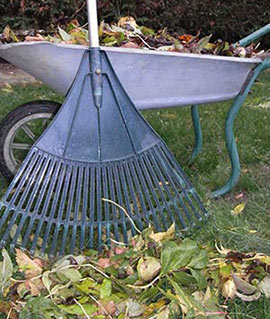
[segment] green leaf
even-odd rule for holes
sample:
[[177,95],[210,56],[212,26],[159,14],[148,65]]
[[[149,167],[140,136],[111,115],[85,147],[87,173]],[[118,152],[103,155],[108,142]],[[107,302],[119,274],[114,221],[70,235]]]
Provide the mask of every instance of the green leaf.
[[3,293],[3,291],[10,279],[13,273],[13,265],[10,257],[8,253],[4,248],[2,251],[3,260],[0,264],[0,286]]
[[207,47],[208,43],[209,43],[210,39],[212,36],[213,35],[208,35],[210,36],[206,36],[200,39],[198,43],[198,48],[199,52],[206,47]]
[[59,270],[59,272],[58,273],[63,275],[67,277],[70,281],[75,282],[79,281],[82,277],[79,271],[73,268],[66,268],[68,269],[63,269]]
[[200,252],[199,253],[192,256],[191,260],[188,265],[189,268],[200,269],[201,269],[205,268],[208,264],[208,254],[206,250],[200,250]]
[[148,28],[144,26],[141,26],[140,28],[141,32],[145,35],[154,35],[155,33],[153,29]]
[[170,278],[168,276],[168,279],[172,285],[175,291],[175,293],[179,295],[184,302],[186,306],[190,308],[190,309],[199,310],[199,311],[204,313],[205,311],[205,310],[201,303],[197,301],[191,296],[185,293],[185,291],[174,281]]
[[161,275],[168,273],[170,271],[171,263],[173,252],[175,252],[176,251],[178,247],[176,243],[171,241],[167,241],[169,242],[165,242],[164,247],[161,253],[161,264],[162,266],[161,271]]
[[106,278],[105,278],[102,283],[100,287],[100,299],[104,299],[111,296],[112,292],[112,284],[110,280]]
[[58,31],[60,35],[60,37],[61,37],[63,41],[70,41],[72,39],[71,35],[70,35],[60,27],[58,25]]
[[141,302],[146,302],[148,300],[152,301],[155,298],[159,291],[157,287],[152,286],[151,288],[147,289],[141,293],[138,300]]
[[50,291],[50,287],[52,283],[52,282],[49,277],[49,276],[51,272],[49,271],[45,271],[42,276],[42,282],[44,286],[45,286],[48,291],[49,293]]
[[166,243],[165,242],[164,248],[161,253],[161,265],[162,263],[161,275],[167,274],[167,273],[181,268],[187,266],[190,261],[190,260],[195,253],[197,253],[198,247],[196,242],[188,238],[186,238],[186,239],[182,241],[180,245],[178,245],[174,242],[170,241]]
[[80,284],[76,284],[76,287],[79,291],[84,293],[87,294],[91,293],[92,294],[100,296],[99,295],[100,284],[99,286],[96,282],[89,278],[88,278],[81,283]]
[[59,318],[65,319],[66,317],[61,311],[50,299],[43,297],[39,297],[31,299],[25,304],[25,305],[20,312],[19,319],[61,319]]
[[[70,314],[72,314],[76,315],[81,316],[85,315],[85,311],[89,316],[92,314],[97,311],[98,311],[98,307],[92,304],[83,304],[82,307],[80,305],[76,304],[72,305],[58,305],[59,308],[64,311]],[[84,309],[84,311],[82,310]],[[83,309],[82,308],[83,306]]]
[[196,283],[196,279],[194,277],[187,273],[183,271],[179,271],[181,272],[173,272],[173,276],[174,281],[181,285],[185,286],[189,286],[190,284],[194,284]]
[[207,282],[206,278],[205,278],[200,270],[191,269],[192,276],[196,279],[198,285],[198,289],[201,290],[206,288],[207,286]]
[[225,262],[223,266],[222,264],[220,267],[220,273],[222,277],[229,277],[231,273],[233,270],[233,268],[231,264],[228,264],[228,266]]

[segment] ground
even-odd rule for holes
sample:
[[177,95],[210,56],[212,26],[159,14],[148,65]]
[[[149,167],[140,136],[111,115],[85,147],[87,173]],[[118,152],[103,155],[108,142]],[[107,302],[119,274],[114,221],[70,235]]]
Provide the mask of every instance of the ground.
[[29,83],[33,83],[37,81],[36,79],[27,73],[23,71],[8,63],[0,63],[0,88],[5,86],[6,84],[10,84]]

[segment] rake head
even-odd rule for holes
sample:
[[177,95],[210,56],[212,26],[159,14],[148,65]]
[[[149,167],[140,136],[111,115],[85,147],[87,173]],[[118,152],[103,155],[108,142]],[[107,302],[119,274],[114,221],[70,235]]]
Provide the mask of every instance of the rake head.
[[[41,254],[48,253],[50,257],[76,252],[88,248],[96,248],[101,249],[104,244],[110,246],[111,239],[128,243],[129,237],[136,234],[136,228],[142,229],[150,224],[158,231],[165,230],[174,222],[178,230],[186,230],[199,223],[207,214],[194,189],[164,143],[138,112],[121,85],[113,69],[105,52],[91,49],[86,51],[71,89],[61,109],[51,125],[33,146],[19,171],[14,178],[0,204],[0,248],[9,243],[13,249],[17,244],[34,254],[37,248]],[[93,77],[93,59],[102,65],[101,84],[97,92]]]

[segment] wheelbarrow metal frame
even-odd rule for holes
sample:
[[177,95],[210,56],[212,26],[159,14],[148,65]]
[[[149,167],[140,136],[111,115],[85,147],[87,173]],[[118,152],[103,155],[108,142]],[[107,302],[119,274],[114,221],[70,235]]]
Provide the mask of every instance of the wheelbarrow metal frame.
[[[237,147],[233,130],[234,126],[234,122],[254,83],[263,71],[270,68],[270,59],[266,58],[257,66],[250,73],[237,97],[235,99],[226,117],[225,124],[225,134],[226,144],[231,164],[231,174],[227,181],[223,186],[212,193],[212,197],[218,197],[226,194],[231,191],[238,181],[240,174],[240,162]],[[201,152],[203,143],[202,129],[201,129],[198,105],[193,105],[191,108],[191,113],[193,124],[195,139],[195,145],[192,154],[192,160]],[[262,37],[270,32],[270,23],[262,28],[249,35],[233,45],[246,46]]]

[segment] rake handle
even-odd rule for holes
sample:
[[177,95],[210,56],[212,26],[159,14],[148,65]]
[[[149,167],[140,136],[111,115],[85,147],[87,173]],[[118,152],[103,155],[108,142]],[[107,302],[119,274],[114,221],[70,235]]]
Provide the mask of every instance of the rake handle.
[[88,23],[89,37],[90,48],[95,48],[99,47],[98,25],[97,10],[97,1],[95,0],[86,0],[87,6]]

